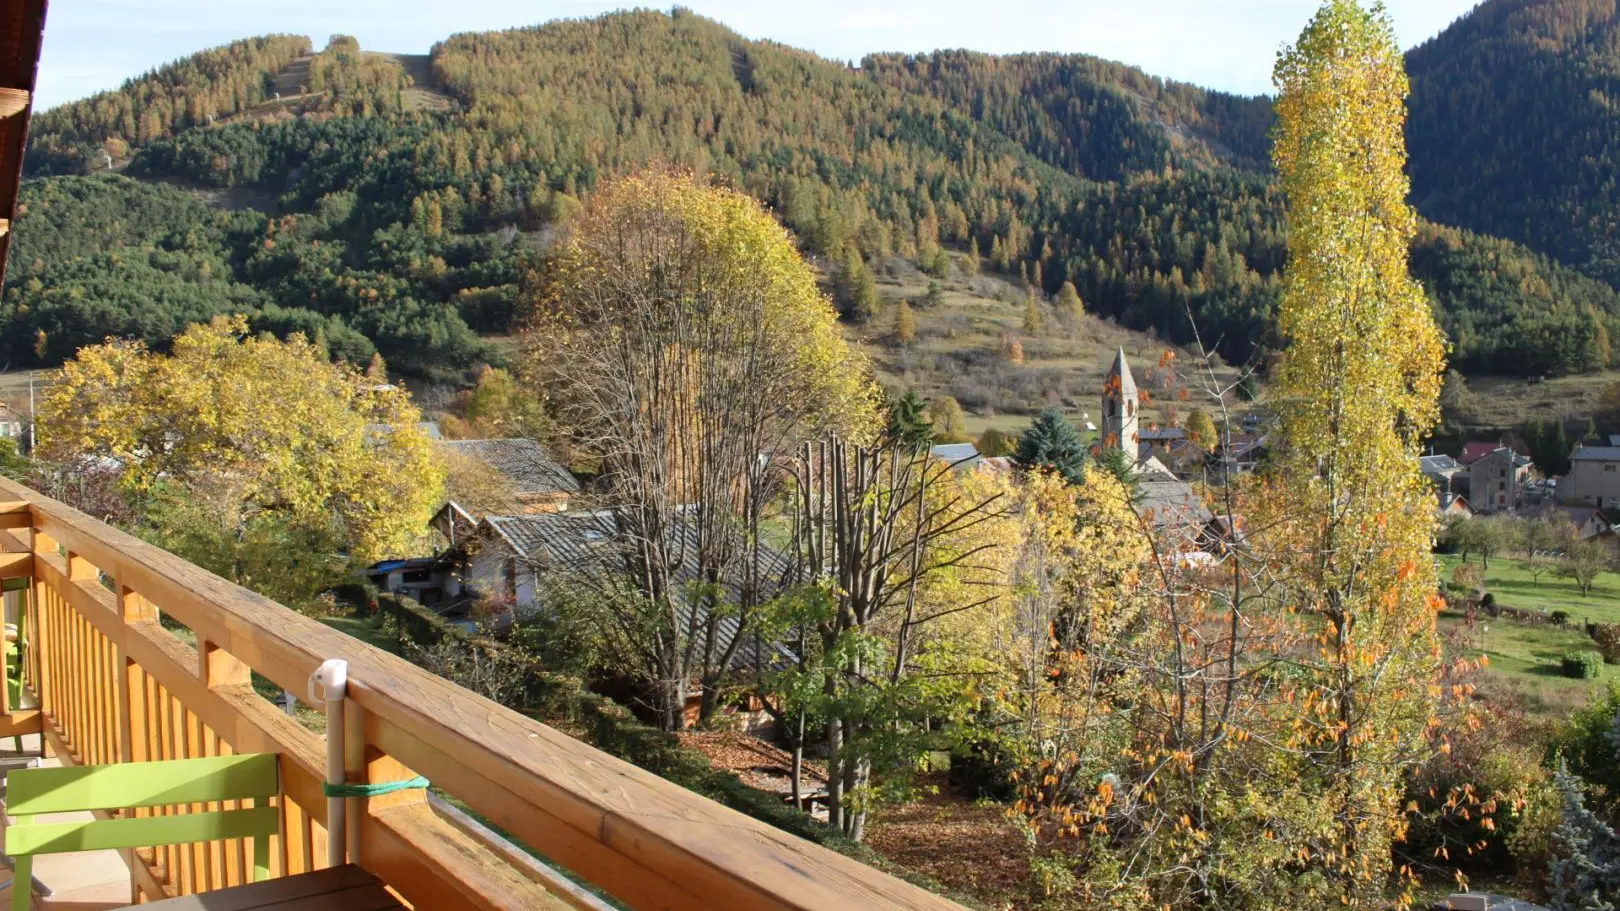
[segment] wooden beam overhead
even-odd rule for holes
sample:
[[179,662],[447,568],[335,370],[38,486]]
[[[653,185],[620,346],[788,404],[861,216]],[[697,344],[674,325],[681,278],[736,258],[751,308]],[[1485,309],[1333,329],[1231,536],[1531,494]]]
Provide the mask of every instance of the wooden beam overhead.
[[47,4],[46,0],[0,0],[0,284],[3,284],[10,241],[9,223],[15,218],[33,94],[35,89]]

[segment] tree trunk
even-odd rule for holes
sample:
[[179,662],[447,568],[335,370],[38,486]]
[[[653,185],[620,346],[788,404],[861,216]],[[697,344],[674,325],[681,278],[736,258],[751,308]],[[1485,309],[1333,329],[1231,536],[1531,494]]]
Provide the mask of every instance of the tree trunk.
[[843,747],[843,723],[837,719],[832,719],[827,722],[826,739],[829,753],[827,762],[828,782],[829,825],[840,830],[844,829],[843,797],[844,793],[841,755]]
[[800,711],[792,726],[792,748],[790,778],[791,798],[795,807],[804,810],[802,781],[803,775],[804,742],[805,730],[805,713]]
[[712,679],[707,679],[701,682],[699,713],[698,723],[700,727],[706,726],[718,704],[719,688],[716,681]]

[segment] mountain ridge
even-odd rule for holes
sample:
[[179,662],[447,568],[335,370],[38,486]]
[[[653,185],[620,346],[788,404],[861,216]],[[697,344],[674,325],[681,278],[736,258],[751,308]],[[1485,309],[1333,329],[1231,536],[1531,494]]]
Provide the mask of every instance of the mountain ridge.
[[[507,232],[544,232],[560,225],[601,177],[656,161],[707,171],[767,202],[828,269],[841,307],[854,319],[873,316],[848,294],[864,265],[895,254],[934,270],[948,251],[980,250],[989,267],[1050,296],[1071,281],[1093,313],[1178,343],[1191,339],[1193,324],[1232,362],[1256,361],[1277,344],[1269,328],[1283,262],[1286,212],[1265,164],[1268,103],[1162,80],[1129,66],[1082,55],[877,54],[855,68],[772,42],[752,41],[717,23],[678,9],[672,14],[638,11],[446,38],[431,53],[432,89],[454,100],[448,112],[419,112],[406,101],[418,80],[387,58],[341,40],[311,58],[322,73],[321,91],[247,122],[213,126],[171,105],[129,143],[127,123],[83,102],[39,115],[31,173],[84,172],[116,141],[132,147],[129,175],[218,188],[246,188],[275,201],[273,214],[213,257],[280,307],[358,328],[390,357],[429,371],[481,354],[470,330],[502,332],[516,313],[533,249],[499,239]],[[1615,359],[1607,338],[1620,328],[1620,295],[1519,244],[1435,224],[1420,235],[1413,260],[1468,370],[1541,373],[1593,370]],[[41,331],[48,338],[100,328],[47,325],[38,273],[9,283],[0,323],[0,347],[26,361]],[[269,90],[277,71],[237,51],[238,72],[224,78],[250,97],[255,72]]]

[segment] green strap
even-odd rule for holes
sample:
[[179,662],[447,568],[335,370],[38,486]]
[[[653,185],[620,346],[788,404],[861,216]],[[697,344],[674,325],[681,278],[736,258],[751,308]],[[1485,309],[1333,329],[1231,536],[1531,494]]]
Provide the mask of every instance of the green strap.
[[380,796],[403,790],[428,788],[430,784],[429,779],[418,776],[414,778],[390,782],[370,784],[351,783],[347,784],[337,784],[323,783],[323,789],[326,797],[359,798]]

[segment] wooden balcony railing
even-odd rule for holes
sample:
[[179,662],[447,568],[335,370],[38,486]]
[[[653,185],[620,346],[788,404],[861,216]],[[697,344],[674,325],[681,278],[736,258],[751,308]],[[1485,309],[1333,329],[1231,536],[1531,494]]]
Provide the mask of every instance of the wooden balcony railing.
[[[0,686],[0,736],[38,732],[64,763],[107,763],[270,751],[281,757],[283,834],[272,850],[272,875],[295,874],[326,866],[323,740],[253,690],[252,672],[298,694],[323,659],[346,658],[351,676],[344,716],[346,768],[351,781],[386,782],[420,774],[496,828],[634,909],[960,909],[949,901],[729,810],[233,584],[18,484],[0,478],[0,578],[32,580],[24,611],[24,677],[38,708],[11,706]],[[592,907],[592,900],[478,824],[415,790],[350,803],[347,855],[419,910]],[[133,895],[148,900],[240,884],[248,861],[237,843],[132,851]],[[160,613],[195,633],[195,648],[159,624]]]

